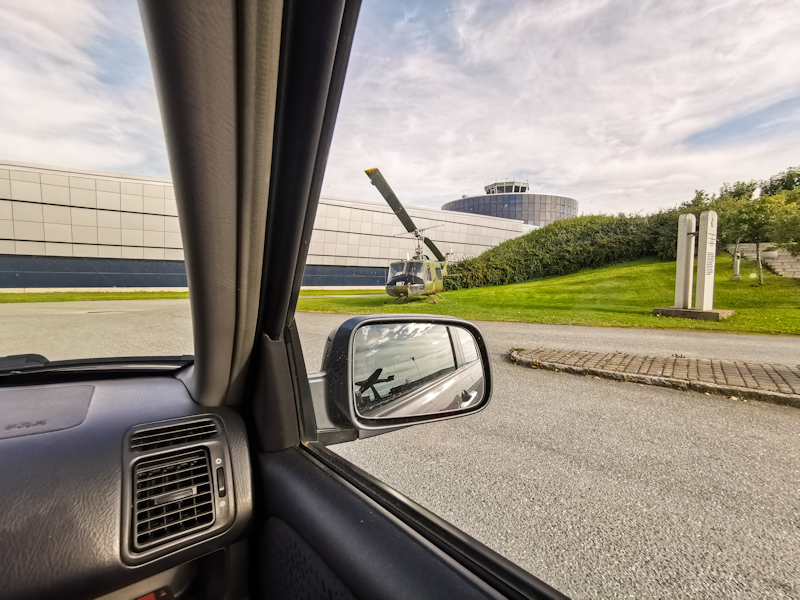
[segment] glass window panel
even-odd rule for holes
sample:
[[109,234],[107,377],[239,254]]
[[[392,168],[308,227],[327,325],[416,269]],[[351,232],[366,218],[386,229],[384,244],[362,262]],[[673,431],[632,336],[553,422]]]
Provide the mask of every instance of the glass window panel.
[[466,364],[479,360],[479,354],[475,340],[471,333],[464,329],[460,328],[454,328],[451,330],[457,332]]
[[398,275],[403,273],[404,267],[404,263],[399,262],[397,263],[392,263],[389,269],[388,280]]

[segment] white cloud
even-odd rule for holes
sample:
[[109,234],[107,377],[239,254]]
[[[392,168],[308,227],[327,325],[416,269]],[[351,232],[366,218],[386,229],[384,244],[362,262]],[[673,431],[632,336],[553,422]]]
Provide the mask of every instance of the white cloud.
[[[405,204],[436,207],[463,194],[481,193],[484,183],[508,177],[528,178],[535,190],[575,197],[585,212],[646,211],[684,201],[697,189],[717,190],[724,181],[766,177],[800,161],[797,132],[800,119],[800,16],[793,0],[766,2],[646,2],[577,0],[413,1],[405,5],[369,0],[364,1],[323,190],[326,195],[381,201],[362,171],[379,166]],[[0,0],[0,159],[162,176],[169,175],[160,117],[135,0],[38,0],[32,1]]]
[[769,128],[770,138],[754,135],[698,145],[686,142],[693,135],[800,95],[800,16],[793,2],[657,3],[587,0],[548,2],[457,2],[437,11],[425,2],[420,10],[394,13],[369,0],[363,5],[323,193],[380,200],[363,173],[364,168],[379,166],[403,202],[436,207],[463,194],[481,193],[483,184],[497,178],[528,176],[535,190],[577,197],[584,212],[645,211],[687,200],[698,187],[716,191],[724,181],[766,177],[800,161],[796,123],[799,102],[788,119],[795,127]]
[[0,158],[24,162],[161,176],[169,176],[163,133],[136,3],[132,1],[107,1],[97,5],[87,0],[32,1],[20,2],[7,0],[0,3]]

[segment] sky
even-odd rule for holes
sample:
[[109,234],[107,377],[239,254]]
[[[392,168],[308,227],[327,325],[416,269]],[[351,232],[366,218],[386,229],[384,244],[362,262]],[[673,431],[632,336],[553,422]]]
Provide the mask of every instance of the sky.
[[[567,0],[490,0],[384,2],[364,0],[358,25],[323,188],[323,196],[382,201],[363,170],[378,166],[404,204],[435,208],[460,196],[481,194],[486,183],[513,178],[530,182],[532,192],[565,195],[579,200],[582,213],[649,212],[691,199],[698,188],[714,192],[725,182],[764,178],[800,163],[800,14],[795,0],[702,2]],[[152,75],[137,7],[133,0],[28,0],[0,0],[0,159],[168,178],[169,169]]]

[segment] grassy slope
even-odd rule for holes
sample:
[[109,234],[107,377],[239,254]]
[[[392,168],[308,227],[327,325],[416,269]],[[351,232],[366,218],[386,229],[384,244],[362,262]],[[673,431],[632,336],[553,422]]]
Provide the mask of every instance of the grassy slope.
[[351,314],[396,313],[421,313],[446,314],[473,320],[490,320],[601,326],[656,328],[682,328],[744,332],[800,334],[800,282],[765,272],[765,284],[762,288],[755,283],[756,264],[750,261],[742,261],[742,281],[730,282],[732,273],[730,255],[720,252],[717,263],[715,308],[736,310],[736,315],[726,321],[715,322],[659,317],[652,314],[652,308],[672,305],[674,300],[675,263],[648,259],[592,270],[587,270],[568,276],[549,278],[513,285],[469,289],[443,293],[445,300],[436,305],[424,300],[414,300],[404,304],[383,303],[387,297],[342,299],[301,299],[297,308],[302,311]]
[[54,293],[0,293],[0,303],[47,302],[83,301],[102,300],[138,300],[161,299],[184,299],[189,297],[189,292],[56,292]]

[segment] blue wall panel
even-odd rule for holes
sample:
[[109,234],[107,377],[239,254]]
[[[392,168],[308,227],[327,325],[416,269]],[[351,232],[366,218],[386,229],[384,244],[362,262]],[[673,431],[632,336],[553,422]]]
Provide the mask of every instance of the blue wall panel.
[[304,274],[302,284],[306,286],[384,286],[387,278],[388,267],[356,267],[334,266],[307,265]]
[[0,288],[103,287],[187,287],[187,278],[183,261],[136,260],[101,258],[26,256],[0,255]]
[[[187,280],[184,263],[179,261],[137,260],[123,259],[0,255],[0,288],[62,288],[85,287],[187,287]],[[385,284],[388,269],[381,267],[352,267],[308,265],[304,273],[303,285],[312,286],[381,286]]]

